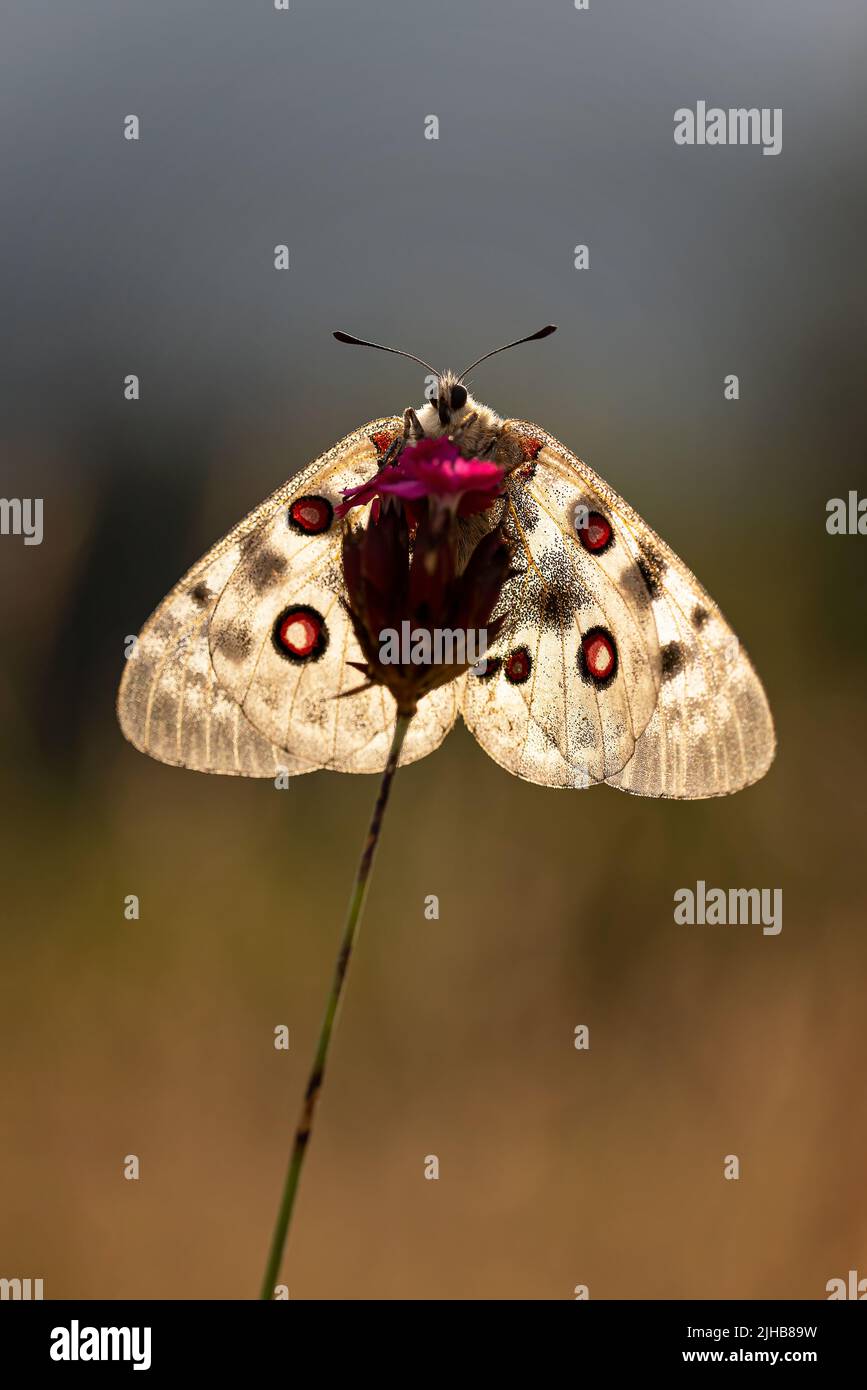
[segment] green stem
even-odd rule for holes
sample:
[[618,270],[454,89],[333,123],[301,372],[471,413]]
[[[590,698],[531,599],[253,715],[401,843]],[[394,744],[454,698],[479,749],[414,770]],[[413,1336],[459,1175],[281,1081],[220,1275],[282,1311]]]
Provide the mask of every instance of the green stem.
[[389,794],[411,715],[398,713],[390,749],[360,860],[316,1051],[299,1118],[271,1243],[260,1296],[262,1300],[272,1300],[279,1273],[302,1169],[311,1134],[316,1105],[322,1088],[330,1044],[344,988],[347,972],[361,917]]

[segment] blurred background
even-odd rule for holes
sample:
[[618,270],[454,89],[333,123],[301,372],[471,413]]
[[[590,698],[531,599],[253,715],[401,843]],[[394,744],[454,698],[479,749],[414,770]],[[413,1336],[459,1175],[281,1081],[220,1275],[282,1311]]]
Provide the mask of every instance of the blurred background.
[[[698,573],[754,657],[776,718],[781,750],[767,779],[736,797],[696,804],[641,801],[608,789],[556,794],[510,779],[458,728],[436,754],[399,774],[301,1194],[285,1274],[291,1298],[550,1299],[587,1284],[592,1298],[822,1298],[829,1278],[867,1272],[865,922],[865,537],[826,534],[827,499],[865,490],[864,279],[867,14],[858,0],[613,3],[370,0],[365,6],[298,0],[283,14],[268,0],[74,0],[50,7],[6,4],[0,70],[3,497],[44,497],[44,544],[0,537],[3,772],[0,1173],[0,1276],[44,1278],[45,1297],[255,1297],[354,867],[375,789],[372,779],[316,773],[278,794],[270,782],[204,776],[155,764],[124,744],[113,715],[125,640],[199,554],[281,481],[360,423],[422,399],[414,365],[336,345],[338,326],[452,366],[553,319],[559,335],[489,362],[474,377],[483,400],[557,434],[627,497]],[[783,108],[783,153],[673,145],[673,110],[706,103]],[[783,889],[783,930],[675,926],[672,894],[696,884]],[[125,1155],[140,1156],[141,1181],[123,1180]],[[141,377],[141,400],[123,400],[126,374]],[[740,1156],[741,1180],[723,1180],[725,1155]],[[440,1181],[423,1180],[425,1155],[439,1155]],[[124,920],[124,897],[140,895],[140,921]],[[127,114],[140,116],[140,141],[122,138]],[[274,1051],[276,1025],[289,1025],[290,1052]],[[289,245],[290,270],[274,271],[276,244]],[[573,269],[575,245],[589,245],[590,269]],[[728,373],[740,376],[740,400],[723,399]],[[572,1047],[580,1023],[590,1026],[590,1051]],[[427,894],[439,895],[439,921],[424,919]],[[439,116],[439,141],[423,138],[427,115]]]

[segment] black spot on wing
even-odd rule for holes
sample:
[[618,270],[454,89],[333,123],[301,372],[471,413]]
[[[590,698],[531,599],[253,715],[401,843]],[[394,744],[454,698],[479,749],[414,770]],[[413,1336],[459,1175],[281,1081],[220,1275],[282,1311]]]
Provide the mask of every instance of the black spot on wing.
[[684,656],[681,644],[672,640],[661,648],[661,674],[663,680],[670,680],[683,669],[684,661]]
[[202,607],[206,607],[212,597],[211,591],[205,582],[199,582],[190,592],[190,596],[196,605]]
[[262,592],[272,587],[279,582],[287,568],[287,559],[277,551],[262,548],[250,556],[246,568],[246,573],[253,588],[258,592]]
[[692,610],[691,619],[694,627],[699,631],[704,627],[710,616],[707,609],[700,605],[698,605]]
[[572,564],[564,548],[555,547],[542,552],[530,564],[519,550],[515,557],[521,572],[520,584],[517,591],[522,591],[521,614],[524,620],[534,624],[538,622],[546,630],[566,629],[572,625],[578,612],[589,607],[593,601],[578,579]]
[[331,560],[323,570],[319,581],[323,587],[342,598],[345,590],[341,557],[341,553],[338,549],[333,555]]
[[563,595],[568,595],[571,601],[573,612],[591,602],[590,596],[578,579],[569,555],[564,546],[557,546],[541,553],[538,559],[538,567],[547,584]]
[[642,545],[637,561],[637,566],[651,598],[657,597],[662,592],[662,580],[666,567],[665,562],[661,556],[652,546]]
[[524,487],[519,484],[511,489],[510,496],[522,530],[526,533],[532,532],[538,524],[539,518],[539,509],[536,503]]
[[570,625],[578,606],[574,594],[549,585],[542,593],[540,608],[540,617],[542,625],[546,630],[562,629]]
[[223,632],[220,644],[220,652],[230,661],[239,663],[245,659],[251,649],[252,639],[249,628],[239,620],[228,625]]

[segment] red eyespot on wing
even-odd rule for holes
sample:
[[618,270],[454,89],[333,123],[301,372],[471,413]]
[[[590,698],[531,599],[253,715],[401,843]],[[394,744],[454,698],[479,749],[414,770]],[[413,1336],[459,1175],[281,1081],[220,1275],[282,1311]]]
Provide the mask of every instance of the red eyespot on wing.
[[332,523],[334,514],[332,505],[326,498],[319,496],[304,496],[294,500],[289,506],[289,522],[293,529],[301,533],[314,535],[323,533],[328,530]]
[[583,546],[588,552],[595,554],[601,553],[608,549],[613,539],[613,530],[608,520],[600,512],[592,511],[587,514],[586,522],[582,522],[576,526],[577,535]]
[[512,684],[523,684],[529,679],[532,668],[532,660],[527,647],[518,647],[508,654],[503,663],[503,671],[507,681]]
[[370,436],[371,441],[376,449],[378,456],[382,457],[388,450],[391,445],[397,437],[396,432],[384,431],[379,431]]
[[284,611],[277,620],[273,633],[274,643],[279,653],[295,663],[318,659],[326,648],[328,639],[327,628],[321,615],[311,607],[296,605]]
[[502,659],[497,657],[491,658],[485,657],[481,663],[475,667],[471,668],[471,674],[475,675],[477,679],[484,681],[489,681],[497,674],[502,666]]
[[521,444],[525,462],[531,462],[536,459],[542,447],[542,443],[539,439],[529,436],[521,436]]
[[616,645],[613,636],[605,628],[597,627],[589,631],[583,636],[579,657],[579,663],[582,676],[598,686],[605,686],[613,679],[617,671],[618,661]]

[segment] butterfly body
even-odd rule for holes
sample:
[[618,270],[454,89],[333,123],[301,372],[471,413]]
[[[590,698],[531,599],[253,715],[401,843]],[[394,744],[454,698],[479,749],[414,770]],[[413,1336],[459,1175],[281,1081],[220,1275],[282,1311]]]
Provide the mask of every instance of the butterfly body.
[[533,423],[505,419],[470,396],[458,378],[443,373],[435,400],[355,430],[254,510],[185,575],[144,626],[121,682],[117,707],[122,730],[134,745],[161,761],[205,771],[267,777],[317,770],[380,772],[386,760],[395,713],[394,699],[382,686],[357,692],[360,652],[346,611],[341,559],[343,529],[363,523],[365,513],[335,517],[344,493],[397,461],[406,444],[420,437],[451,439],[465,457],[491,458],[507,470],[505,494],[486,512],[463,523],[472,538],[499,524],[513,546],[515,561],[495,614],[504,619],[482,675],[469,671],[422,698],[407,737],[401,761],[411,762],[436,748],[460,714],[488,754],[518,777],[551,787],[583,787],[602,782],[642,795],[693,798],[734,792],[765,774],[774,754],[773,726],[764,691],[741,645],[695,577],[631,507],[562,444]]
[[[404,443],[424,438],[434,439],[444,437],[453,442],[465,458],[491,459],[509,471],[523,460],[520,445],[496,411],[472,397],[453,373],[445,372],[438,379],[436,396],[417,410],[409,409],[404,414]],[[396,461],[398,450],[390,461]]]

